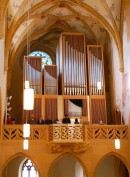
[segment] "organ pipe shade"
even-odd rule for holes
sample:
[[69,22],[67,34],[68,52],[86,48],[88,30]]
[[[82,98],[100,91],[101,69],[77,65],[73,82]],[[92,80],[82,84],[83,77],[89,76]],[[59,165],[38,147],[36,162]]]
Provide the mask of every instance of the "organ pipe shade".
[[28,140],[26,138],[23,142],[23,148],[24,150],[28,150],[29,144]]
[[119,139],[115,139],[115,149],[120,149],[120,140]]
[[30,137],[30,124],[23,124],[23,137],[28,138],[26,137]]
[[26,88],[25,90],[24,88],[24,110],[33,110],[34,104],[34,90],[30,88]]

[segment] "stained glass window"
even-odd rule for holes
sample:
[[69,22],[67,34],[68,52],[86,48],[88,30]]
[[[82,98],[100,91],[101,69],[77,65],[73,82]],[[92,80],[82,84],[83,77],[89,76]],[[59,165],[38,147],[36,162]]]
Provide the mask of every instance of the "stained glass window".
[[44,68],[44,65],[52,65],[52,60],[50,56],[46,53],[41,51],[35,51],[31,53],[30,52],[29,56],[38,56],[42,57],[42,68]]
[[22,177],[39,177],[38,173],[34,165],[31,161],[31,159],[30,161],[29,159],[25,161],[22,168]]

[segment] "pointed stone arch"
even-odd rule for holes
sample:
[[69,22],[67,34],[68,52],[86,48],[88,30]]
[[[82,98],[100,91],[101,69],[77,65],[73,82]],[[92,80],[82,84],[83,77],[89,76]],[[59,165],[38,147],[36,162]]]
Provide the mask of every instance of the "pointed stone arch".
[[[11,172],[11,170],[15,170],[11,168],[13,167],[14,165],[17,171],[18,174],[19,168],[21,163],[27,159],[30,159],[32,161],[36,168],[39,174],[39,177],[40,177],[40,171],[38,166],[35,160],[30,156],[24,153],[21,152],[16,154],[12,156],[11,156],[6,159],[5,159],[2,169],[1,173],[3,177],[5,173],[6,175],[6,177],[9,177]],[[12,171],[12,173],[13,172],[15,171]]]
[[[75,167],[73,165],[75,164],[71,164],[71,162],[74,163],[78,162],[78,163],[82,168],[83,172],[85,176],[86,177],[87,177],[87,170],[84,163],[75,155],[70,153],[65,153],[61,155],[56,158],[50,166],[49,170],[48,171],[48,175],[46,176],[51,177],[53,176],[51,175],[55,173],[53,173],[53,168],[56,168],[56,166],[59,162],[63,162],[64,159],[66,161],[64,162],[69,162],[70,159],[70,163],[72,166],[71,165],[71,170]],[[67,167],[66,165],[66,170],[68,170]],[[65,165],[61,166],[64,168],[63,166]],[[70,164],[65,164],[68,165]],[[61,171],[61,168],[60,169]]]
[[[109,158],[113,157],[117,159],[123,163],[126,168],[129,174],[129,167],[128,169],[129,165],[127,159],[126,159],[121,155],[119,153],[113,152],[109,152],[111,153],[106,154],[102,157],[100,159],[97,163],[96,167],[95,168],[95,173],[94,171],[95,175],[94,176],[96,177],[97,171],[97,170],[105,161],[106,160]],[[111,164],[110,162],[109,164]]]

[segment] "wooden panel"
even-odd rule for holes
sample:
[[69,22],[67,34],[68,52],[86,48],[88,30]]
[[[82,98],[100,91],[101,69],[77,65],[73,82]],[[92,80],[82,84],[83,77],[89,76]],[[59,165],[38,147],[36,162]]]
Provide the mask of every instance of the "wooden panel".
[[37,94],[42,94],[42,58],[40,57],[25,56],[24,58],[24,62],[23,67],[24,68],[23,75],[24,75],[23,78],[23,84],[26,80],[29,81],[30,87],[31,88],[35,89],[34,90],[34,93]]
[[99,99],[93,98],[95,99],[90,99],[90,111],[92,122],[92,124],[100,124],[100,121],[104,122],[102,123],[105,124],[107,123],[107,121],[106,106],[105,99],[103,99],[97,98]]
[[54,122],[58,117],[57,108],[57,98],[45,98],[45,120],[49,118],[50,119]]
[[[39,98],[35,98],[34,101],[34,109],[33,110],[29,110],[28,112],[28,110],[24,110],[24,122],[22,123],[26,123],[27,122],[31,124],[32,122],[32,124],[37,123],[40,116],[41,114],[42,116],[42,98],[41,97]],[[33,119],[35,120],[32,120]]]
[[58,92],[57,87],[58,89],[57,73],[57,66],[55,65],[47,65],[45,66],[44,67],[44,94],[47,95],[56,95]]

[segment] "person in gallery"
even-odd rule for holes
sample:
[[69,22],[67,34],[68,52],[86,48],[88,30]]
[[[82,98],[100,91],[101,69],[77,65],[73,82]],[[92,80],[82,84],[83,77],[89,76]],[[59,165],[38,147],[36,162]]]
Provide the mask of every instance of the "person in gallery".
[[53,123],[50,115],[49,115],[45,121],[45,124],[52,124]]
[[70,119],[66,113],[65,116],[62,121],[63,124],[67,124],[71,123]]
[[8,115],[7,117],[6,124],[12,124],[12,120],[11,115]]
[[30,124],[35,124],[35,121],[34,114],[32,114],[31,113],[30,118],[28,122]]
[[12,124],[15,124],[16,123],[14,118],[13,120],[12,118]]
[[75,120],[74,124],[79,124],[78,118],[75,118]]
[[45,124],[45,122],[42,115],[41,114],[37,123],[38,124]]

